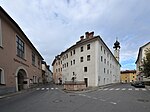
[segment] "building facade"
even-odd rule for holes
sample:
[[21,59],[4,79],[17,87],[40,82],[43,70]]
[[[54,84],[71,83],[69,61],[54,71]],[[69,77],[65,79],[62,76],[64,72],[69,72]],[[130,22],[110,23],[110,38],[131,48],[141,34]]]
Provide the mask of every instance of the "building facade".
[[138,56],[136,62],[135,61],[136,66],[137,76],[137,80],[150,81],[150,78],[146,78],[143,76],[143,72],[142,74],[141,72],[143,61],[143,59],[147,56],[145,54],[145,50],[148,48],[150,48],[150,42],[148,42],[148,43],[139,48]]
[[6,13],[2,7],[0,7],[0,93],[11,92],[15,91],[19,91],[23,89],[29,88],[31,85],[42,82],[42,69],[41,62],[43,59],[39,52],[36,49],[31,42],[24,33],[15,21]]
[[[76,81],[84,81],[86,84],[86,86],[98,86],[112,83],[116,83],[120,81],[120,65],[118,61],[104,42],[101,38],[100,36],[94,36],[94,32],[86,32],[85,35],[85,37],[83,36],[80,37],[80,39],[76,44],[72,46],[55,58],[52,65],[53,67],[53,73],[56,75],[53,77],[59,77],[55,79],[62,79],[62,83],[64,83],[67,81],[75,80]],[[119,56],[118,51],[120,49],[120,45],[116,44],[119,46],[117,46],[114,44],[117,49],[117,56]]]
[[126,71],[121,71],[121,82],[124,83],[130,83],[134,81],[136,81],[137,77],[136,79],[136,70],[124,70]]
[[53,79],[52,75],[53,75],[49,67],[51,66],[47,65],[45,61],[42,61],[42,79],[44,84],[49,83],[53,81]]

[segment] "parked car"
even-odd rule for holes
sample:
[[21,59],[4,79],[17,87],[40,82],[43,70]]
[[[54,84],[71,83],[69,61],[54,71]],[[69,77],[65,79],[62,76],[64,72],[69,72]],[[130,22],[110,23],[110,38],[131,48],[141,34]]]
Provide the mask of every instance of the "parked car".
[[145,86],[144,82],[140,81],[135,81],[131,83],[131,87],[132,86],[140,88],[145,88]]

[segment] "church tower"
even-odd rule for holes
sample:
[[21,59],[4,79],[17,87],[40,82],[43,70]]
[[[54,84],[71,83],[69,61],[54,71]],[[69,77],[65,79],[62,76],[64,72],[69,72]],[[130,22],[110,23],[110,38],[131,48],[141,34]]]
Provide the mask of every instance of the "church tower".
[[119,58],[120,50],[120,44],[116,38],[116,42],[114,44],[114,48],[113,46],[114,50],[114,55],[118,62],[119,62]]

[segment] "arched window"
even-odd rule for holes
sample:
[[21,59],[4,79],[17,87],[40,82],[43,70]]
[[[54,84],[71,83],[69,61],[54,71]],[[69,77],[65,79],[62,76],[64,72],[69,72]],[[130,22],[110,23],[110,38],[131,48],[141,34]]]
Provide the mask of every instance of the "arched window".
[[5,84],[5,82],[4,71],[1,67],[0,69],[0,84]]

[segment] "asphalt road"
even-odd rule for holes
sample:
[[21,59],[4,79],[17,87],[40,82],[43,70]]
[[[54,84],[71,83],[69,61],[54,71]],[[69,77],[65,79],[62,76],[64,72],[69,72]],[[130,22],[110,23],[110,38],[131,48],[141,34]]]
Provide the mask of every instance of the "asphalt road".
[[150,90],[147,89],[135,88],[127,84],[119,84],[121,85],[117,85],[102,89],[98,89],[97,91],[73,93],[66,93],[59,88],[61,87],[54,85],[48,85],[40,88],[36,88],[33,90],[17,95],[11,97],[3,98],[5,99],[0,99],[0,112],[150,112]]

